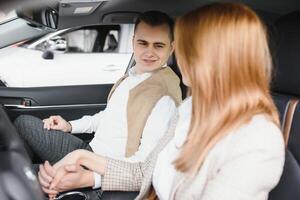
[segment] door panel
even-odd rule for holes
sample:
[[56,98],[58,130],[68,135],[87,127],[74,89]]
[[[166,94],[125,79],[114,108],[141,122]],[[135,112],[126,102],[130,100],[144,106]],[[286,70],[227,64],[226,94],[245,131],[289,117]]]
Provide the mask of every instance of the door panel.
[[26,88],[14,88],[0,87],[0,103],[4,105],[9,116],[13,120],[19,115],[24,114],[28,114],[36,116],[42,119],[51,115],[60,115],[68,120],[78,119],[84,115],[90,115],[102,110],[106,107],[107,97],[112,86],[110,83],[105,85],[94,85],[72,86],[48,87]]
[[[70,86],[48,87],[24,88],[16,88],[0,87],[0,104],[3,104],[7,113],[12,121],[14,121],[16,117],[23,114],[36,116],[41,119],[47,118],[51,115],[60,115],[65,119],[69,121],[70,120],[78,119],[85,115],[92,115],[100,111],[105,109],[107,101],[107,97],[112,86],[112,84],[103,84],[101,85],[92,85]],[[93,134],[77,134],[75,135],[87,142],[93,138]]]

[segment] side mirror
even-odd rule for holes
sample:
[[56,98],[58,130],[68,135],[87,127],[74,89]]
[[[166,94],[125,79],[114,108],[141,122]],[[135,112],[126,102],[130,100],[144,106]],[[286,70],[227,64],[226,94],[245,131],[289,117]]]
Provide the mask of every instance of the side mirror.
[[45,27],[52,29],[57,29],[58,23],[58,14],[57,10],[53,4],[50,8],[50,5],[45,5],[41,6],[26,6],[18,8],[16,11],[18,17],[23,19],[27,21],[30,25],[42,28]]
[[43,52],[42,57],[43,58],[47,60],[53,60],[54,58],[54,53],[52,51],[46,50],[47,51]]

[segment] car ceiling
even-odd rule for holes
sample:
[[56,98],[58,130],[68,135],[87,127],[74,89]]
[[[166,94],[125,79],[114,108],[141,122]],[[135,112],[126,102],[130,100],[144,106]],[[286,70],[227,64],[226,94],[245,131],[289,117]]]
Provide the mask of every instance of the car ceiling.
[[[132,12],[141,12],[149,10],[158,10],[163,11],[174,17],[178,16],[195,8],[209,3],[216,2],[220,2],[220,0],[154,0],[108,0],[102,4],[91,14],[87,16],[61,16],[59,23],[59,28],[65,28],[84,25],[91,24],[96,24],[103,23],[103,16],[109,13]],[[246,4],[255,9],[258,13],[271,18],[275,19],[281,15],[291,12],[295,10],[300,9],[300,1],[298,0],[242,0],[229,0],[226,2],[237,2]],[[125,23],[121,20],[120,18],[120,23]],[[114,21],[113,23],[118,23],[118,21]]]
[[[220,0],[106,0],[98,6],[96,8],[90,15],[75,15],[71,14],[67,15],[61,15],[59,18],[58,29],[62,29],[90,25],[106,24],[125,23],[133,23],[137,13],[149,10],[159,10],[167,13],[174,18],[193,9],[209,3],[218,2],[225,2]],[[300,0],[226,0],[226,2],[235,2],[243,3],[255,9],[262,18],[269,24],[276,20],[280,16],[296,10],[300,10]],[[23,31],[15,30],[7,31],[7,27],[3,27],[0,33],[1,38],[5,38],[0,43],[0,49],[6,46],[25,39],[29,39],[42,34],[49,32],[49,29],[39,29],[30,31],[26,30],[30,27],[26,27],[26,22],[24,26],[19,28],[19,29],[23,28]],[[77,6],[94,3],[96,5],[98,5],[100,0],[48,0],[48,2],[70,2]],[[5,2],[11,2],[5,4],[1,1],[1,9],[9,9],[9,7],[20,5],[21,0],[11,0]],[[26,0],[28,2],[47,2],[47,0]],[[13,34],[23,32],[18,37]],[[24,35],[28,32],[32,37]],[[33,35],[32,31],[36,31]],[[22,0],[23,4],[25,0]],[[104,17],[109,16],[111,17]]]
[[[103,8],[103,10],[112,11],[124,10],[141,11],[152,9],[158,10],[162,10],[172,15],[172,16],[176,16],[196,7],[210,3],[215,2],[220,2],[220,0],[109,0]],[[278,14],[284,14],[294,10],[297,8],[300,8],[300,0],[233,0],[229,1],[226,2],[237,2],[246,4],[252,7],[252,8]]]

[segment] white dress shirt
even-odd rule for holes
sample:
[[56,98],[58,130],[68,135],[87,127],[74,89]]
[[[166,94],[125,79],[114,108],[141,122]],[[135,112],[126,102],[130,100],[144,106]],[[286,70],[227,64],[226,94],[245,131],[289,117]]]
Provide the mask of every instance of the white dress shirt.
[[[110,99],[105,110],[101,111],[93,116],[85,116],[78,120],[70,121],[72,128],[72,133],[91,133],[95,132],[95,136],[90,143],[91,148],[96,154],[100,155],[132,162],[142,162],[152,150],[168,128],[169,122],[176,109],[175,103],[171,97],[167,96],[162,97],[156,104],[149,116],[146,122],[138,151],[133,156],[125,158],[128,131],[127,124],[127,103],[129,96],[129,91],[143,81],[150,77],[153,73],[147,73],[139,74],[135,73],[135,68],[132,68],[129,72],[129,76],[124,80],[121,83],[116,89]],[[95,174],[95,186],[99,187],[101,183],[101,176]]]

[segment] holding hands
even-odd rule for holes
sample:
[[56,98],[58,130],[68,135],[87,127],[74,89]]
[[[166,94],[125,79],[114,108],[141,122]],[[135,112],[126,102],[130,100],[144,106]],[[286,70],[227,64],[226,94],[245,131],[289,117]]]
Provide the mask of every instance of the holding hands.
[[54,165],[52,167],[47,160],[43,165],[40,165],[40,169],[38,174],[38,178],[44,192],[48,194],[50,199],[54,199],[56,195],[60,192],[66,191],[78,188],[88,187],[92,187],[94,185],[94,181],[93,172],[89,170],[84,169],[78,162],[79,158],[79,153],[80,149],[70,153],[65,157]]

